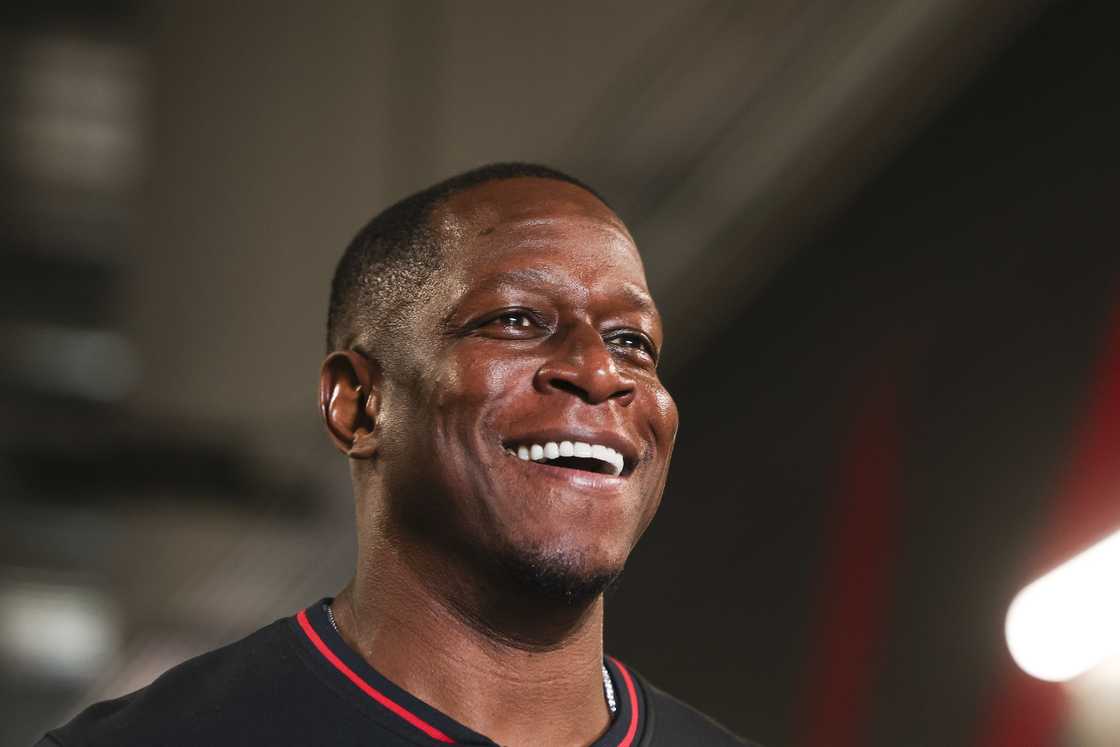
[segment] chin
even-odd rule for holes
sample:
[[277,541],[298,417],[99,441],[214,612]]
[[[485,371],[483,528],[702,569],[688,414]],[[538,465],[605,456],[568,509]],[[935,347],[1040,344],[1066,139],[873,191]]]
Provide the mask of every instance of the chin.
[[503,560],[503,565],[513,581],[523,593],[548,598],[574,606],[581,606],[592,602],[618,579],[623,569],[623,563],[592,559],[586,551],[567,549],[539,550],[523,549],[509,553]]

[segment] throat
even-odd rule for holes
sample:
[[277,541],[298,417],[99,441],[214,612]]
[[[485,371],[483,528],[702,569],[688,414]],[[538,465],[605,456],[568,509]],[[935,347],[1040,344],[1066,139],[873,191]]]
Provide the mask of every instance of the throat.
[[[458,722],[500,744],[590,744],[609,728],[622,703],[608,672],[605,676],[602,648],[601,604],[597,604],[585,623],[559,647],[533,651],[506,645],[500,639],[488,638],[441,605],[430,607],[410,594],[408,609],[397,608],[393,592],[372,594],[354,584],[327,605],[327,618],[343,640],[380,674],[416,698]],[[421,651],[425,666],[415,665]]]
[[[617,713],[617,703],[614,686],[608,669],[605,663],[601,663],[601,672],[603,683],[604,695],[608,708],[612,716]],[[332,628],[341,636],[341,631],[336,621],[332,607],[329,601],[323,603],[323,605]]]

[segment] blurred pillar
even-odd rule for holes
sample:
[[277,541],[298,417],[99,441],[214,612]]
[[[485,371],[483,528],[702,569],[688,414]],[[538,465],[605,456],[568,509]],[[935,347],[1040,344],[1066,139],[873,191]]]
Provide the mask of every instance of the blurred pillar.
[[871,366],[868,389],[862,398],[838,474],[839,490],[831,523],[831,547],[826,551],[821,602],[815,622],[816,642],[811,646],[798,743],[806,747],[852,747],[865,744],[871,697],[890,598],[892,561],[897,547],[901,500],[900,480],[901,452],[899,418],[899,355],[873,356],[873,362],[888,356],[887,365]]

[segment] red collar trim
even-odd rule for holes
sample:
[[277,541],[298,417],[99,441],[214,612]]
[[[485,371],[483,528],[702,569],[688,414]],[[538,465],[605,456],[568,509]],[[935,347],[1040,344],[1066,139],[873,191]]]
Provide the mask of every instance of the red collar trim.
[[[295,615],[297,623],[314,647],[332,666],[363,692],[379,704],[409,724],[436,741],[449,744],[457,744],[455,739],[390,698],[356,673],[331,650],[316,631],[308,618],[306,610],[302,610]],[[626,667],[614,657],[608,657],[609,661],[616,667],[624,684],[629,707],[627,729],[616,747],[632,747],[638,730],[640,715],[638,693],[633,677]]]
[[[313,645],[333,666],[362,691],[386,708],[435,740],[455,745],[454,739],[389,698],[369,684],[351,669],[332,652],[313,628],[307,618],[306,611],[301,610],[296,617],[298,624]],[[624,675],[631,690],[633,694],[628,675]],[[629,738],[623,743],[629,746]]]
[[623,664],[613,657],[608,657],[615,665],[621,674],[627,689],[630,708],[630,722],[627,730],[622,740],[619,742],[618,747],[631,747],[637,729],[638,721],[638,702],[636,690],[633,680],[627,669]]

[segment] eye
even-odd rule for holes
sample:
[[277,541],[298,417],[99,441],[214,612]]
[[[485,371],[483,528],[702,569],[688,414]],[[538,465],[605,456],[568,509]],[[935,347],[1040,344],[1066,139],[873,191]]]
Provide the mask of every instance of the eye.
[[535,322],[528,313],[520,311],[505,312],[489,322],[493,324],[509,329],[527,330],[535,326]]
[[480,323],[477,327],[478,332],[491,337],[520,339],[519,338],[534,338],[549,327],[537,315],[528,309],[506,309],[490,316]]
[[609,344],[629,353],[640,354],[653,361],[657,360],[656,350],[651,340],[644,334],[632,331],[620,331],[606,336],[605,341]]

